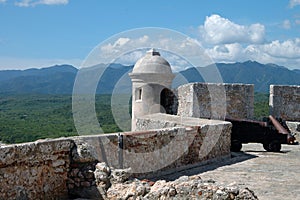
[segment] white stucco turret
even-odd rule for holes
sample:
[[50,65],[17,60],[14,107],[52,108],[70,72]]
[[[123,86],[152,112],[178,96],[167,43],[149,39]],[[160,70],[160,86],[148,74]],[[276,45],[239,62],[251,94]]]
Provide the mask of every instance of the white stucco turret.
[[161,57],[159,52],[154,49],[152,49],[147,52],[145,56],[139,59],[134,66],[132,73],[128,73],[132,81],[132,131],[134,131],[136,126],[136,120],[139,116],[143,116],[148,114],[159,113],[161,112],[161,104],[160,106],[161,98],[160,100],[162,90],[168,87],[168,90],[171,86],[174,75],[172,72],[170,64],[162,57]]

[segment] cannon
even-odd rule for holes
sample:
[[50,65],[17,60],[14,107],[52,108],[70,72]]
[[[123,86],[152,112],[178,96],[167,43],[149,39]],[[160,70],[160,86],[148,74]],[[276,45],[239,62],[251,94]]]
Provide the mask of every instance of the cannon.
[[231,144],[231,151],[236,152],[242,150],[242,143],[261,143],[266,151],[273,152],[279,152],[281,148],[281,144],[298,144],[294,136],[289,129],[286,124],[284,120],[277,118],[277,119],[270,115],[269,117],[264,117],[263,121],[259,121],[243,119],[238,119],[226,118],[225,120],[232,123]]

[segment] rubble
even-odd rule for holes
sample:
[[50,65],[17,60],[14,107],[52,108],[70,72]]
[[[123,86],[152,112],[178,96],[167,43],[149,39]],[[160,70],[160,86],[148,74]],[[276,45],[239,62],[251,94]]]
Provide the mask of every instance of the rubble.
[[255,196],[254,192],[247,188],[241,188],[233,184],[230,184],[226,186],[218,184],[213,180],[202,180],[199,175],[189,176],[183,176],[173,181],[159,180],[155,182],[148,180],[132,179],[128,179],[129,169],[109,169],[105,163],[98,163],[96,166],[95,175],[97,188],[102,195],[102,199],[113,199],[124,200],[128,199],[145,200],[170,199],[173,200],[178,199],[201,199],[206,200],[210,199],[215,200],[238,200],[247,199],[252,200],[259,199]]

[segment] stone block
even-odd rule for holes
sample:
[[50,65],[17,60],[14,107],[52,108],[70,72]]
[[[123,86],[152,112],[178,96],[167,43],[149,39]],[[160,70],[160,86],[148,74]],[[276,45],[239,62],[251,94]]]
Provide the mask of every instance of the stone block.
[[271,113],[274,117],[279,117],[285,120],[292,121],[300,121],[300,86],[275,85],[271,85],[270,88],[270,102],[269,102]]
[[178,87],[178,115],[186,117],[208,118],[215,119],[224,119],[225,117],[234,118],[240,118],[244,119],[248,118],[252,118],[254,114],[254,85],[246,84],[234,84],[220,83],[216,84],[210,83],[191,83]]

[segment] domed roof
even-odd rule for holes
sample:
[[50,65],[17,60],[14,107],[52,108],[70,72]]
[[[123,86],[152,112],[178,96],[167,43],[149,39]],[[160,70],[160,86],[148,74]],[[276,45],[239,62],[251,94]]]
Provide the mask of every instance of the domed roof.
[[149,73],[168,74],[172,74],[172,72],[170,64],[162,57],[161,57],[159,52],[154,49],[150,49],[152,50],[147,51],[146,55],[138,60],[134,66],[132,73]]

